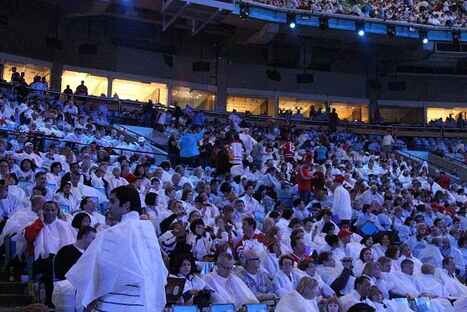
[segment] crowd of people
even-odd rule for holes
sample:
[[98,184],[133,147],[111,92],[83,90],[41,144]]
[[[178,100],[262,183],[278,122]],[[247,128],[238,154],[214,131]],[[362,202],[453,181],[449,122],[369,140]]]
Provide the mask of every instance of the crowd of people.
[[417,24],[427,24],[435,26],[460,27],[466,27],[467,23],[467,1],[459,0],[436,0],[432,1],[414,0],[393,0],[387,1],[379,0],[375,1],[353,0],[255,0],[253,1],[284,8],[308,10],[314,13],[327,14],[338,14],[351,15],[369,18],[376,18],[389,21],[399,21]]
[[[21,280],[30,258],[32,262],[33,277],[44,291],[41,300],[58,311],[157,311],[173,304],[195,305],[203,309],[212,304],[233,304],[237,310],[246,304],[265,303],[277,311],[415,311],[424,303],[432,311],[465,311],[467,303],[467,236],[466,231],[467,183],[455,183],[452,177],[442,172],[431,173],[427,164],[401,158],[394,150],[400,140],[388,133],[382,137],[357,135],[332,128],[319,130],[294,128],[293,122],[281,127],[273,122],[261,125],[250,124],[238,114],[232,112],[226,121],[205,119],[202,112],[176,109],[175,113],[154,114],[161,129],[168,138],[168,159],[157,165],[151,155],[128,151],[121,153],[114,150],[115,145],[98,144],[99,125],[92,116],[81,114],[80,109],[51,108],[47,95],[37,95],[25,99],[10,90],[3,90],[0,101],[3,124],[17,123],[28,128],[21,136],[11,134],[0,141],[0,243],[7,257],[11,280]],[[39,128],[51,130],[55,126],[65,137],[80,130],[93,138],[88,141],[71,141],[84,144],[48,144],[30,132]],[[167,291],[167,298],[160,298],[165,283]]]

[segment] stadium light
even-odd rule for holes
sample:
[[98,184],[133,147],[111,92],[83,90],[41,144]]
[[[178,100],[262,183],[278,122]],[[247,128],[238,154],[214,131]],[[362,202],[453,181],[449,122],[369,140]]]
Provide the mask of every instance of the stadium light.
[[358,36],[363,37],[365,36],[365,23],[363,22],[356,22],[356,28]]
[[295,15],[291,14],[287,14],[287,23],[289,27],[289,28],[294,29],[295,29],[296,25],[296,19]]
[[250,9],[248,4],[241,2],[239,6],[240,8],[240,17],[243,18],[247,18],[249,17]]
[[424,43],[424,45],[428,44],[429,40],[427,35],[427,31],[425,30],[419,30],[419,37],[423,45]]

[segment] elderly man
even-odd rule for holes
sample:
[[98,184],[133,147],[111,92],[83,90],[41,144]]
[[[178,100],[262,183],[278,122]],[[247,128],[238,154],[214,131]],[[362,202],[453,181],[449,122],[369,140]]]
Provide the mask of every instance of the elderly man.
[[279,302],[276,307],[276,312],[320,312],[317,304],[316,299],[319,294],[318,282],[310,277],[306,276],[301,278],[295,290],[283,296]]
[[51,300],[53,289],[53,260],[58,251],[64,246],[74,243],[76,239],[75,232],[68,222],[58,219],[58,207],[57,202],[49,201],[44,204],[43,209],[38,212],[39,217],[30,225],[25,230],[25,237],[29,245],[33,251],[34,259],[34,263],[33,270],[35,275],[41,274],[46,293],[46,304],[52,306]]
[[227,253],[223,253],[218,256],[216,264],[216,270],[203,277],[208,287],[214,290],[212,297],[213,303],[233,303],[238,310],[243,304],[258,303],[258,300],[255,295],[241,279],[232,272],[234,265],[234,260],[232,255]]
[[274,288],[271,280],[269,276],[265,270],[261,266],[261,260],[258,254],[253,250],[246,250],[243,255],[243,267],[240,267],[237,274],[243,281],[253,292],[256,296],[259,301],[263,301],[273,299],[277,297],[274,294]]

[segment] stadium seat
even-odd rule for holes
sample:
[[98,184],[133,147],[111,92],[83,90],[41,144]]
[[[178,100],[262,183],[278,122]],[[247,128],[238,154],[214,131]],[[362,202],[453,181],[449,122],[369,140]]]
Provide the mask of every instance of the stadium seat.
[[262,303],[258,304],[247,304],[246,307],[246,311],[249,312],[268,312],[268,307],[266,304]]
[[197,312],[199,311],[197,307],[193,305],[174,305],[172,311],[175,312]]
[[232,304],[214,304],[210,306],[210,312],[235,312],[236,310],[234,305]]

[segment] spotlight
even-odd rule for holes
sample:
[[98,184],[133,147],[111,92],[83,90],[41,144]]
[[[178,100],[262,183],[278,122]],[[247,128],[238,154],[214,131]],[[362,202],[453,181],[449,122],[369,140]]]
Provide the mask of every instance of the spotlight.
[[328,17],[324,16],[320,16],[319,19],[319,27],[321,30],[325,30],[328,29],[329,25],[328,21]]
[[358,36],[362,37],[365,36],[365,23],[363,22],[356,22],[356,28]]
[[245,3],[241,2],[239,6],[240,10],[240,17],[243,18],[248,18],[250,11],[249,5]]
[[419,30],[419,37],[421,41],[424,45],[428,44],[429,40],[427,35],[427,31],[425,30]]
[[296,25],[296,19],[295,15],[291,14],[287,14],[287,23],[291,29],[295,29]]

